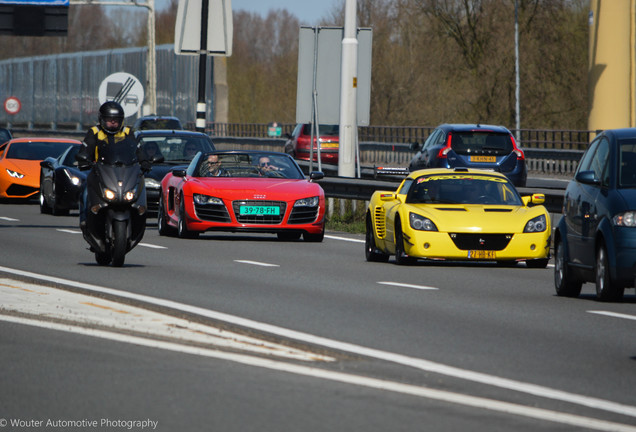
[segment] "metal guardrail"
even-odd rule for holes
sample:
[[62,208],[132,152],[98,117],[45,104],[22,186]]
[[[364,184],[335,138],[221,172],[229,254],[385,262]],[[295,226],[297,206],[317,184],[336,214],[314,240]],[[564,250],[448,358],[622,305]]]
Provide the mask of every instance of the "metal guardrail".
[[[396,176],[382,177],[387,180],[378,180],[375,175],[375,166],[389,166],[406,167],[414,153],[407,144],[374,142],[360,142],[361,179],[337,177],[337,166],[323,164],[321,168],[327,176],[319,182],[328,197],[342,199],[368,201],[375,190],[394,191],[403,177]],[[529,172],[571,176],[584,150],[540,149],[524,149]],[[222,137],[214,136],[213,140],[217,148],[223,150],[244,146],[258,150],[283,151],[286,139],[282,138]],[[552,213],[560,213],[564,190],[558,189],[517,188],[523,196],[542,192],[546,197],[545,207]],[[62,135],[81,139],[84,135],[85,131],[15,130],[16,135],[22,136],[30,134],[34,136],[49,135]],[[298,161],[302,169],[308,174],[310,162]],[[312,163],[312,170],[318,170],[317,163]]]

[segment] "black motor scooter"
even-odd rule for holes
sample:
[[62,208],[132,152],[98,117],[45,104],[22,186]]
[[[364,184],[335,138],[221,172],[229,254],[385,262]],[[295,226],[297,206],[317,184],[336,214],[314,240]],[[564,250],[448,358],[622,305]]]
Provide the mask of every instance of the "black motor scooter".
[[[133,249],[142,239],[146,228],[146,193],[142,168],[138,158],[137,143],[130,137],[119,142],[111,144],[100,150],[99,160],[93,164],[86,181],[86,225],[82,229],[84,239],[88,242],[98,264],[119,267],[123,266],[126,253]],[[80,160],[80,165],[88,166],[88,161]],[[159,162],[162,157],[158,157],[154,162]]]

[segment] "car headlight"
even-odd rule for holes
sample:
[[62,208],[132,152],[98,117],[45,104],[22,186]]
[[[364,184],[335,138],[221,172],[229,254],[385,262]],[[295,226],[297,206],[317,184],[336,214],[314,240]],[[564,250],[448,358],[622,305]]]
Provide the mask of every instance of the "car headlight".
[[222,205],[223,201],[219,198],[211,196],[200,194],[193,194],[193,199],[196,204],[204,205],[208,204],[213,205]]
[[11,177],[20,179],[24,177],[24,174],[19,173],[19,172],[8,169],[6,169],[7,172]]
[[415,213],[409,213],[409,222],[412,229],[426,231],[438,231],[436,226],[430,219]]
[[294,207],[317,207],[319,203],[319,197],[315,196],[315,197],[306,198],[298,200],[294,203]]
[[540,215],[528,221],[524,229],[524,233],[528,233],[541,232],[545,231],[547,228],[547,223],[545,215]]
[[62,170],[72,184],[76,186],[80,185],[82,181],[80,178],[74,175],[66,169],[64,169]]
[[636,211],[627,211],[629,212],[620,213],[614,216],[612,219],[613,224],[617,226],[628,227],[636,227]]
[[145,187],[151,189],[160,189],[161,185],[159,181],[155,179],[146,177],[144,180],[145,184]]

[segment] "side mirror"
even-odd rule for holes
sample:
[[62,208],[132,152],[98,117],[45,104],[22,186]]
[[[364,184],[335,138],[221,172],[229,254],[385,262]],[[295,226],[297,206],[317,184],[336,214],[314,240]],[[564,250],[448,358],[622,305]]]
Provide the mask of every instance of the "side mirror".
[[596,185],[600,184],[600,180],[596,177],[595,172],[590,170],[591,171],[582,171],[576,174],[575,179],[577,181],[584,184]]
[[173,169],[172,172],[174,176],[179,177],[185,177],[186,175],[186,170],[184,169]]
[[320,171],[312,171],[310,174],[310,181],[320,180],[324,178],[324,173]]
[[46,168],[51,169],[51,170],[55,168],[53,168],[53,164],[50,160],[46,159],[40,162],[40,166]]
[[164,161],[165,160],[163,155],[159,155],[155,154],[152,158],[151,162],[154,163],[163,163]]
[[409,149],[412,151],[416,151],[420,150],[421,146],[421,144],[417,142],[413,142],[409,145]]

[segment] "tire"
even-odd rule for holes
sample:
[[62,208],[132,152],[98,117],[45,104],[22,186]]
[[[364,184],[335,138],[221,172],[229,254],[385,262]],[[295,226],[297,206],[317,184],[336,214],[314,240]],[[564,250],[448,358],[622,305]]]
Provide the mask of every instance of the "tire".
[[184,201],[182,196],[179,213],[178,226],[177,233],[179,238],[190,239],[198,238],[199,234],[198,232],[190,231],[187,227],[185,208]]
[[573,278],[570,272],[565,253],[565,246],[560,239],[556,241],[555,248],[555,257],[554,278],[556,294],[559,296],[570,297],[579,297],[581,290],[582,282]]
[[598,299],[602,301],[621,301],[624,293],[624,285],[616,281],[612,280],[610,271],[609,262],[605,245],[601,244],[597,249],[596,262],[596,294]]
[[165,210],[163,204],[163,199],[164,198],[160,197],[159,202],[157,219],[157,223],[158,231],[160,236],[174,236],[175,232],[174,228],[168,225]]
[[105,253],[103,253],[95,252],[95,259],[98,265],[103,266],[109,265],[111,261],[111,258],[109,254]]
[[113,223],[113,235],[112,258],[112,266],[117,267],[123,266],[125,260],[125,256],[127,248],[127,237],[126,230],[127,226],[126,222],[122,221],[114,220]]
[[396,265],[410,265],[415,263],[416,259],[410,257],[405,253],[404,248],[404,240],[400,224],[399,221],[396,225],[395,230],[396,242],[395,246],[396,252]]
[[39,201],[40,213],[45,214],[50,214],[53,212],[52,211],[51,207],[47,204],[43,194],[41,190],[40,189],[39,197]]
[[375,242],[375,237],[370,215],[367,215],[366,222],[365,247],[365,257],[368,262],[388,262],[389,258],[389,254],[382,253],[377,250]]
[[57,206],[56,193],[55,182],[55,178],[53,178],[52,183],[52,202],[51,206],[52,214],[56,216],[66,216],[70,213],[68,209],[61,209]]
[[545,269],[547,266],[549,261],[548,257],[543,259],[538,259],[526,260],[526,266],[529,268],[541,268]]

